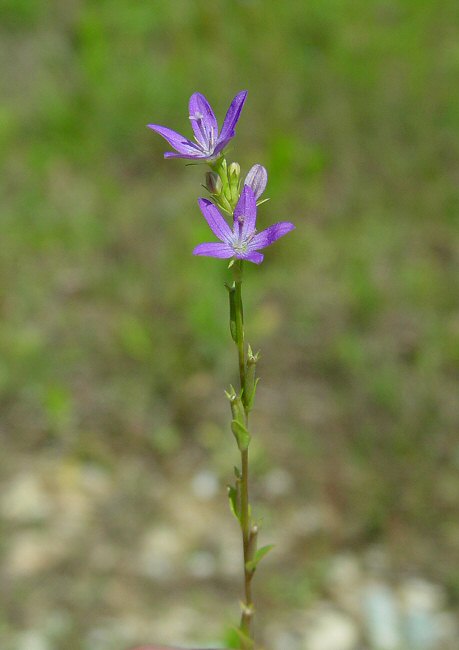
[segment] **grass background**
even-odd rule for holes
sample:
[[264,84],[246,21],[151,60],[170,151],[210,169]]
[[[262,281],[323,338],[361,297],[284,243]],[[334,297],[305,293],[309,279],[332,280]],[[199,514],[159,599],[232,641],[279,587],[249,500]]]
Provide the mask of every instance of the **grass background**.
[[[214,604],[221,619],[195,635],[213,639],[233,616],[239,585],[236,576],[198,581],[181,572],[167,587],[134,571],[130,562],[145,531],[168,523],[186,549],[224,549],[227,516],[224,488],[236,458],[222,390],[235,376],[235,355],[227,329],[226,264],[190,256],[192,248],[209,236],[196,204],[203,167],[163,160],[164,142],[144,126],[151,121],[186,132],[188,98],[196,89],[206,94],[221,120],[235,92],[248,88],[248,100],[228,155],[246,170],[257,161],[268,167],[270,202],[260,210],[260,225],[291,219],[298,229],[269,251],[262,267],[246,270],[245,298],[248,339],[263,355],[255,428],[254,494],[278,551],[258,588],[266,621],[272,612],[304,607],[321,589],[321,570],[333,553],[349,549],[356,553],[374,543],[387,547],[397,571],[421,570],[446,586],[453,607],[459,600],[457,496],[459,460],[457,383],[459,367],[458,257],[459,157],[459,6],[455,0],[357,0],[168,2],[3,0],[0,5],[0,148],[1,168],[0,322],[1,460],[3,491],[23,475],[38,477],[53,507],[44,520],[19,524],[4,517],[2,544],[5,582],[0,627],[12,644],[17,632],[44,624],[52,612],[60,611],[59,648],[91,648],[98,630],[130,617],[140,625],[165,609],[187,605],[203,618]],[[36,570],[14,573],[10,561],[29,533],[45,547],[64,540],[65,550]],[[308,503],[316,506],[328,523],[317,533],[287,540],[280,532]],[[221,484],[216,499],[198,506],[188,490],[194,472],[212,468]],[[264,479],[280,467],[294,486],[286,497],[266,495]],[[66,511],[80,526],[58,528]],[[160,629],[164,641],[174,640],[174,632]],[[181,513],[197,511],[190,524]],[[187,540],[191,524],[198,532]]]

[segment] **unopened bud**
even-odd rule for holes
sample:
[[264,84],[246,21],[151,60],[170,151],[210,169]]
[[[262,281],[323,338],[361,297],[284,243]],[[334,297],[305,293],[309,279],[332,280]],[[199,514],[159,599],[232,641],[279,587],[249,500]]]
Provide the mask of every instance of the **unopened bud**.
[[239,163],[235,162],[232,162],[229,167],[228,171],[230,177],[236,176],[234,177],[239,178],[240,174],[240,167]]
[[228,168],[229,190],[230,199],[234,207],[239,199],[240,175],[241,170],[240,166],[237,162],[232,162]]
[[235,392],[233,387],[231,385],[232,392],[229,396],[227,392],[230,403],[231,410],[233,419],[234,420],[243,425],[245,424],[245,413],[243,405],[241,399]]
[[230,386],[228,391],[225,390],[225,394],[227,398],[230,402],[231,403],[236,399],[237,395],[237,394],[232,384]]
[[260,357],[260,353],[253,354],[250,344],[248,348],[246,372],[245,389],[243,399],[244,397],[244,405],[248,413],[251,410],[253,405],[258,379],[256,376],[256,365]]
[[230,403],[231,410],[233,419],[243,424],[245,423],[245,414],[243,405],[240,396],[236,392],[232,384],[227,392],[225,389],[225,394]]
[[247,362],[248,366],[255,366],[258,361],[260,357],[260,352],[255,353],[254,355],[250,345],[248,345],[248,347]]
[[206,187],[211,194],[218,195],[221,193],[222,187],[222,182],[219,175],[215,172],[206,172]]
[[228,291],[230,311],[230,332],[233,340],[237,343],[238,338],[237,337],[236,307],[235,283],[231,284],[233,285],[224,284]]
[[263,166],[259,164],[255,164],[249,171],[245,179],[244,184],[248,186],[252,189],[257,200],[263,193],[266,187],[267,183],[268,176],[267,171]]

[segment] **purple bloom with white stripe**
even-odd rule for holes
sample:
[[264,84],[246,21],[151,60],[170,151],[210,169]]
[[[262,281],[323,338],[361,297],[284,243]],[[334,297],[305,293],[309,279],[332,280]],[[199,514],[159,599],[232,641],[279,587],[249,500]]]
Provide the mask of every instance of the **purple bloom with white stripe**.
[[220,133],[217,120],[211,106],[204,95],[200,93],[194,93],[189,100],[189,116],[194,134],[195,142],[176,132],[164,126],[149,124],[148,127],[160,134],[176,151],[164,153],[164,158],[179,158],[195,160],[211,160],[217,157],[228,143],[235,135],[235,127],[238,121],[247,95],[247,91],[241,91],[234,98],[227,112]]
[[194,250],[192,254],[227,259],[234,257],[235,259],[247,260],[259,265],[263,261],[264,255],[258,251],[270,245],[296,227],[291,222],[283,222],[277,223],[260,232],[256,231],[256,222],[257,214],[256,197],[251,187],[245,185],[234,211],[233,229],[230,227],[215,205],[211,201],[202,198],[198,199],[199,206],[209,226],[220,242],[199,244]]

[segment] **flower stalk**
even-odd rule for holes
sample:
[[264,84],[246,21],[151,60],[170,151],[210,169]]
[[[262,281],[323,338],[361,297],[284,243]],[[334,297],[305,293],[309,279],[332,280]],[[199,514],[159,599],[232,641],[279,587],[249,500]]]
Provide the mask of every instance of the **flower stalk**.
[[[246,445],[239,444],[241,456],[240,487],[240,524],[242,536],[244,572],[244,601],[242,605],[242,610],[240,628],[241,634],[241,649],[249,650],[253,647],[252,626],[254,609],[253,604],[251,584],[253,573],[248,570],[248,562],[252,559],[251,554],[253,547],[251,543],[251,528],[249,498],[249,454],[250,435]],[[243,261],[237,261],[233,266],[235,297],[236,345],[238,352],[238,358],[241,400],[244,408],[244,422],[245,428],[248,432],[248,412],[245,406],[246,376],[246,368],[243,313],[242,292],[242,279]]]
[[234,305],[236,329],[236,343],[238,351],[239,372],[241,393],[242,399],[244,403],[245,387],[245,375],[246,371],[245,364],[244,326],[243,315],[242,292],[242,261],[238,260],[233,266],[234,282]]

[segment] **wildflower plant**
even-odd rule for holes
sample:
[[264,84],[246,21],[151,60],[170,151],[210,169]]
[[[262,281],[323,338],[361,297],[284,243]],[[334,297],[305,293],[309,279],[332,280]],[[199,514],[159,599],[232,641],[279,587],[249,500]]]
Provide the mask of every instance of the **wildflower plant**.
[[210,168],[205,177],[205,185],[210,197],[197,199],[199,207],[217,241],[198,244],[193,251],[194,255],[230,260],[228,267],[233,274],[232,282],[225,285],[229,296],[230,333],[236,346],[238,356],[239,384],[237,388],[231,385],[225,393],[231,408],[231,429],[241,455],[240,467],[234,467],[234,484],[228,487],[230,507],[240,526],[242,538],[244,594],[240,624],[237,630],[241,650],[254,650],[253,622],[255,609],[252,594],[252,580],[260,562],[273,545],[258,547],[260,524],[254,516],[249,500],[249,450],[251,438],[249,416],[254,404],[258,379],[256,369],[260,357],[259,352],[254,354],[250,345],[246,344],[242,298],[243,262],[262,263],[264,255],[261,251],[295,228],[291,222],[276,223],[260,231],[257,230],[257,207],[266,201],[260,199],[266,188],[268,177],[266,169],[257,163],[249,171],[242,183],[240,165],[236,162],[228,164],[223,150],[235,134],[235,129],[248,93],[243,91],[237,94],[232,101],[220,130],[214,113],[207,99],[201,93],[194,93],[189,100],[189,114],[195,142],[166,127],[153,124],[147,126],[163,137],[176,151],[164,153],[164,158],[179,158],[206,162]]

